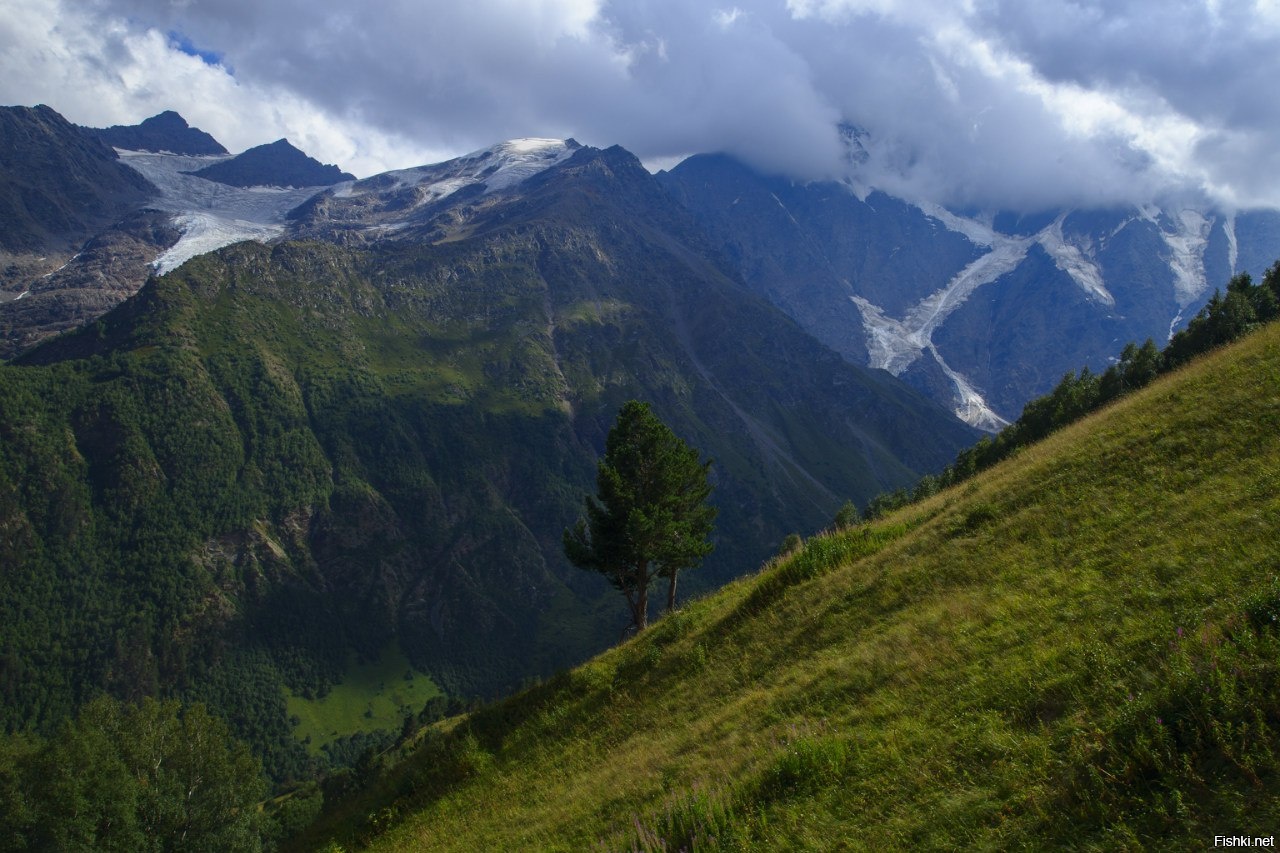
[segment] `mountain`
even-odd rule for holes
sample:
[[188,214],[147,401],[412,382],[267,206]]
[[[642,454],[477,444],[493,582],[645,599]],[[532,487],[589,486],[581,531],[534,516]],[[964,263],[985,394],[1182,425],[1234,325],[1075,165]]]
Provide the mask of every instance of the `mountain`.
[[[855,365],[886,369],[977,427],[993,431],[1017,416],[1025,402],[1049,390],[1065,372],[1087,364],[1096,373],[1126,341],[1165,340],[1238,271],[1260,275],[1280,251],[1280,212],[1161,209],[1149,206],[1108,210],[1058,210],[1033,214],[954,212],[924,201],[910,203],[849,180],[805,183],[763,175],[724,155],[696,155],[658,178],[711,236],[711,251],[729,260],[729,271]],[[35,300],[22,306],[0,304],[0,357],[11,357],[46,336],[89,321],[140,286],[149,269],[164,273],[194,256],[243,239],[269,241],[290,235],[360,245],[390,239],[438,239],[427,225],[473,197],[488,197],[569,155],[576,145],[554,140],[518,140],[444,163],[390,172],[360,181],[314,160],[282,140],[235,156],[129,152],[124,161],[161,189],[146,205],[159,212],[129,223],[105,242],[123,251],[99,253],[88,267],[77,257],[39,255],[38,269],[11,264],[7,294]],[[168,112],[141,124],[160,131],[186,122]],[[863,138],[850,131],[851,159]],[[66,238],[72,244],[89,236],[79,232]]]
[[887,369],[979,426],[991,430],[1015,418],[1027,401],[1048,391],[1066,371],[1087,365],[1098,372],[1124,343],[1152,338],[1160,345],[1238,271],[1260,276],[1280,252],[1280,214],[1269,210],[1228,214],[1207,210],[1161,210],[1149,207],[1100,211],[1064,210],[1025,215],[966,216],[926,203],[913,204],[846,182],[801,183],[763,175],[724,155],[699,155],[658,176],[666,188],[699,219],[750,286],[854,363]]
[[[318,241],[246,242],[193,257],[81,331],[51,340],[0,368],[0,565],[0,643],[6,650],[0,690],[5,728],[52,725],[98,688],[126,697],[156,692],[203,700],[248,738],[279,780],[309,773],[285,702],[320,702],[356,659],[371,664],[400,649],[451,696],[492,695],[600,649],[625,623],[620,603],[600,578],[567,565],[560,538],[594,488],[594,462],[618,408],[627,398],[645,398],[674,430],[714,461],[720,545],[684,587],[710,589],[766,558],[787,533],[825,525],[845,498],[860,502],[946,463],[975,433],[888,374],[852,367],[727,273],[692,220],[629,153],[567,146],[545,169],[524,165],[523,180],[502,183],[521,157],[498,151],[488,159],[501,166],[425,219],[354,247]],[[318,229],[351,198],[385,211],[397,186],[331,189],[295,226]],[[408,238],[416,227],[437,239]]]
[[349,243],[389,240],[439,240],[457,226],[456,216],[441,216],[447,211],[457,209],[470,202],[480,203],[501,198],[498,194],[518,188],[524,181],[566,160],[583,146],[573,140],[531,138],[512,140],[438,164],[388,172],[316,195],[289,212],[291,236]]
[[146,179],[123,164],[112,150],[44,105],[33,107],[0,107],[0,248],[5,260],[0,287],[8,291],[21,279],[32,256],[69,252],[88,237],[140,206],[156,190]]
[[163,223],[139,211],[159,190],[90,132],[71,124],[47,106],[0,108],[0,357],[5,357],[52,334],[78,326],[109,309],[136,290],[148,272],[147,265],[168,238]]
[[120,126],[90,130],[108,146],[119,149],[198,156],[203,155],[228,155],[228,151],[209,134],[197,128],[190,127],[184,118],[176,112],[167,110],[145,120],[138,125]]
[[828,850],[845,840],[857,849],[1198,849],[1222,833],[1266,833],[1280,815],[1280,700],[1277,562],[1275,471],[1280,461],[1274,377],[1280,364],[1280,326],[1275,324],[1050,437],[971,481],[873,524],[810,539],[803,549],[657,623],[650,631],[545,684],[423,732],[365,771],[363,787],[327,800],[323,820],[286,849],[415,850],[538,849],[664,850],[689,849]]
[[[599,651],[626,622],[616,593],[563,559],[561,533],[580,513],[605,436],[622,402],[638,397],[715,464],[718,549],[681,587],[696,594],[730,582],[772,555],[786,535],[826,526],[846,498],[860,503],[939,468],[978,436],[950,412],[989,429],[1012,415],[1030,389],[1084,363],[1100,366],[1141,330],[1176,328],[1227,274],[1269,262],[1280,225],[1274,214],[1144,209],[977,216],[837,183],[801,185],[760,175],[725,157],[697,157],[655,178],[622,148],[593,149],[569,140],[517,139],[449,161],[355,181],[321,165],[282,142],[241,156],[113,150],[41,107],[14,115],[15,138],[36,125],[55,130],[4,165],[12,186],[49,189],[49,202],[22,208],[17,226],[59,206],[82,217],[77,185],[111,202],[98,213],[38,232],[61,256],[26,250],[0,314],[0,498],[0,725],[47,734],[100,690],[130,701],[151,694],[203,702],[248,741],[281,785],[345,764],[368,771],[399,730],[470,697],[496,695]],[[460,808],[501,761],[518,785],[477,794],[507,826],[450,835],[505,846],[644,846],[664,821],[717,819],[766,848],[816,813],[821,819],[796,845],[851,833],[838,787],[884,811],[886,845],[930,832],[902,756],[875,736],[882,721],[917,755],[954,749],[955,763],[929,765],[921,791],[960,767],[1000,762],[992,745],[1027,737],[998,790],[953,789],[963,833],[999,847],[990,827],[1010,813],[1029,838],[1056,831],[1055,814],[1093,824],[1065,790],[1101,777],[1073,764],[1043,808],[1007,793],[1039,790],[1037,755],[1087,753],[1105,731],[1120,745],[1102,769],[1124,776],[1127,746],[1152,740],[1092,677],[1099,647],[1113,686],[1137,660],[1143,713],[1173,720],[1188,667],[1150,656],[1174,619],[1205,629],[1243,623],[1232,602],[1264,594],[1244,567],[1274,563],[1248,503],[1265,499],[1272,437],[1257,434],[1269,396],[1256,363],[1225,373],[1250,386],[1179,386],[1154,410],[1125,402],[1157,431],[1052,457],[1027,449],[998,472],[855,535],[813,539],[799,556],[694,607],[613,656],[476,718],[474,729],[433,735],[421,764],[398,769],[387,785]],[[532,818],[507,811],[550,776],[621,794]],[[325,787],[335,812],[364,809],[350,835],[365,836],[421,801],[334,800],[355,775],[335,773]],[[1098,826],[1123,826],[1137,808],[1110,788]],[[574,738],[601,725],[620,739],[658,743],[657,751],[611,752],[622,740]],[[1261,752],[1206,753],[1206,767],[1261,761]],[[1207,444],[1217,423],[1230,431],[1226,452]],[[500,837],[527,824],[537,838]],[[529,742],[548,748],[523,766]],[[226,165],[230,184],[204,176]]]
[[282,187],[306,187],[327,186],[355,179],[353,175],[343,172],[336,166],[322,164],[290,144],[285,138],[275,142],[251,148],[230,159],[207,166],[191,173],[198,177],[235,187],[269,186]]
[[0,357],[12,356],[60,333],[77,329],[110,310],[135,293],[153,270],[152,263],[158,254],[179,240],[180,234],[171,217],[161,212],[144,209],[132,213],[83,242],[75,254],[54,256],[65,259],[63,264],[37,277],[29,267],[21,278],[23,291],[7,302],[0,302]]
[[[268,240],[284,233],[287,212],[320,190],[317,185],[301,189],[237,187],[184,174],[233,160],[229,155],[156,153],[147,148],[201,150],[201,132],[177,133],[178,125],[187,126],[177,113],[164,113],[132,129],[120,141],[138,145],[141,150],[124,150],[122,156],[101,144],[101,130],[75,127],[47,107],[7,109],[3,114],[10,138],[0,161],[0,183],[11,209],[0,221],[0,240],[27,240],[30,249],[12,254],[0,248],[4,269],[0,290],[0,358],[10,358],[54,334],[83,326],[138,291],[152,271],[166,272],[194,256],[243,239]],[[331,172],[290,147],[281,157],[287,163],[327,175]]]

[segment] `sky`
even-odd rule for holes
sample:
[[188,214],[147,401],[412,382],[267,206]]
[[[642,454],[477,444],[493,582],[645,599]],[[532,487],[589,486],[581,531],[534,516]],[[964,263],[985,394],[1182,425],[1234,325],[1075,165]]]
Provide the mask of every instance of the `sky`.
[[[5,0],[0,20],[0,104],[47,104],[80,125],[132,124],[171,108],[234,151],[285,137],[311,155],[360,175],[439,161],[517,136],[570,137],[595,146],[622,145],[655,169],[697,152],[729,152],[761,170],[803,180],[840,178],[907,198],[962,208],[1020,210],[1141,203],[1215,205],[1229,210],[1280,206],[1280,98],[1272,94],[1280,75],[1280,0],[554,0],[74,0]],[[840,129],[858,127],[861,147],[852,153]]]

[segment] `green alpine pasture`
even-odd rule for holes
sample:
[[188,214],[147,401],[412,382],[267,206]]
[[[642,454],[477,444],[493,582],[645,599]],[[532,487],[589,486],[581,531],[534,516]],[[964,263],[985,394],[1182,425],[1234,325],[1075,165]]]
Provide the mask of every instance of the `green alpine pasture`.
[[363,664],[352,654],[340,680],[321,697],[309,698],[295,694],[284,687],[286,704],[291,720],[296,720],[293,731],[297,738],[307,744],[313,755],[318,755],[323,747],[343,736],[363,732],[370,733],[382,731],[398,732],[406,716],[414,715],[432,698],[443,696],[443,692],[428,676],[414,669],[397,643],[391,643],[377,660]]
[[1280,326],[1272,326],[1137,391],[960,485],[876,521],[813,538],[797,552],[684,608],[620,647],[502,702],[430,728],[393,755],[358,795],[326,804],[326,815],[295,843],[300,850],[593,850],[1204,849],[1220,834],[1273,835],[1280,824]]

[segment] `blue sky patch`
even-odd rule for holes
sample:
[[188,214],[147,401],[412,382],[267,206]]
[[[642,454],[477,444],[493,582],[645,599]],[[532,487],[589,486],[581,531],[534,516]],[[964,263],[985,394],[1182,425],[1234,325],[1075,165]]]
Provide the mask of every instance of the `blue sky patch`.
[[200,59],[208,66],[222,66],[229,71],[229,67],[224,63],[224,54],[214,51],[204,50],[197,47],[188,36],[177,31],[168,31],[167,36],[170,45],[183,53]]

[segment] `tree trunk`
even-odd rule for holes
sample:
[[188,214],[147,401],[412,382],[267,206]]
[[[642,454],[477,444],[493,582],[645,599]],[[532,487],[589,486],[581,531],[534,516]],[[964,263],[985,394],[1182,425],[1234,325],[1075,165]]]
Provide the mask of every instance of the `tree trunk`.
[[638,600],[635,614],[637,634],[641,632],[647,627],[648,591],[648,584],[646,583],[639,588],[637,598]]
[[667,604],[667,613],[671,613],[675,610],[677,582],[678,571],[672,570],[669,579],[669,584]]

